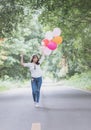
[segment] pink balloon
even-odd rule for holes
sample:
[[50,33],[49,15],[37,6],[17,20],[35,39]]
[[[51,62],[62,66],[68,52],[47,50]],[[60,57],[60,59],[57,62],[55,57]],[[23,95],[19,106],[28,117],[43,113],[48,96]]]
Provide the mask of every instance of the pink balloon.
[[52,41],[51,40],[47,46],[50,50],[55,50],[57,48],[57,44],[54,42]]

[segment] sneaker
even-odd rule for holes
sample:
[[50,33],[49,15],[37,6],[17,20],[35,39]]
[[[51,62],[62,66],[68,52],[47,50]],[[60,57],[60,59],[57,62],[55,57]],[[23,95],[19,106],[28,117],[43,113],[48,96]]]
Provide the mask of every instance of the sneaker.
[[39,107],[39,103],[37,103],[36,102],[35,107]]

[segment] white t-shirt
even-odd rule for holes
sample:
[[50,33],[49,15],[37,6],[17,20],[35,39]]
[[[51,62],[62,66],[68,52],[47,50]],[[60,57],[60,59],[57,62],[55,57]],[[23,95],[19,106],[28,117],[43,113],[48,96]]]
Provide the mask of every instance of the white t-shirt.
[[40,65],[42,63],[44,59],[44,56],[42,56],[39,62],[40,64],[38,65],[34,63],[24,63],[24,67],[28,67],[29,68],[31,73],[31,77],[37,78],[42,76],[42,71]]

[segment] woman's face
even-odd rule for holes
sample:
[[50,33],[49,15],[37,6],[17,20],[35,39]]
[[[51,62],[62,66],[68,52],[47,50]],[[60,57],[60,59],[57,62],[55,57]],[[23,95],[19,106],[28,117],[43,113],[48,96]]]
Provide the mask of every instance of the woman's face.
[[36,63],[38,62],[38,57],[36,56],[33,57],[33,62]]

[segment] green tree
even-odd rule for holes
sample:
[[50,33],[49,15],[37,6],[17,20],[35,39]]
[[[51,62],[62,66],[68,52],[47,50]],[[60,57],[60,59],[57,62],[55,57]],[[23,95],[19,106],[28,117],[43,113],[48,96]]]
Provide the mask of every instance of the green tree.
[[[29,56],[25,58],[26,62],[32,54],[35,53],[39,52],[38,48],[44,36],[44,33],[49,30],[53,30],[53,28],[57,27],[61,28],[62,32],[63,41],[62,45],[59,46],[57,50],[53,52],[51,56],[46,59],[48,59],[45,64],[46,65],[45,70],[48,70],[52,75],[54,77],[60,78],[58,74],[59,71],[61,67],[59,65],[63,55],[66,57],[69,70],[69,75],[72,75],[76,73],[80,73],[84,71],[85,70],[91,69],[91,54],[90,56],[91,50],[91,43],[90,45],[91,37],[91,1],[89,0],[56,0],[6,0],[1,0],[0,7],[0,32],[1,38],[3,37],[7,39],[4,44],[0,46],[0,55],[1,53],[0,62],[0,70],[2,70],[0,74],[1,77],[5,75],[13,76],[14,78],[17,74],[20,78],[23,75],[27,76],[26,70],[23,70],[20,66],[19,59],[20,61],[19,56],[22,51]],[[17,73],[13,73],[13,68],[16,72]]]

